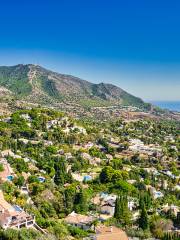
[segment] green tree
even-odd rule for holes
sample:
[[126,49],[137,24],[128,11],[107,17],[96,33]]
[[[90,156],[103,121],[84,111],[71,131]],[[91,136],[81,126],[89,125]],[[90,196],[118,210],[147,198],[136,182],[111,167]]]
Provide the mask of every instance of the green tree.
[[144,206],[144,204],[146,209],[150,209],[152,205],[152,199],[151,195],[149,191],[148,192],[144,191],[141,191],[140,195],[139,204],[141,210]]
[[18,240],[19,239],[18,234],[18,230],[14,229],[9,229],[11,228],[7,229],[6,231],[0,231],[0,239],[7,240]]
[[88,211],[88,207],[87,196],[86,192],[81,188],[79,192],[77,194],[75,199],[75,203],[74,208],[77,213],[86,213]]
[[55,165],[54,169],[55,167],[55,174],[54,181],[56,185],[64,184],[66,179],[66,172],[65,163],[63,158],[59,159],[60,158],[56,159]]
[[124,226],[129,225],[131,222],[131,216],[130,212],[128,208],[128,203],[127,196],[125,195],[119,195],[116,200],[115,204],[115,208],[114,217],[117,221],[119,223],[123,225]]
[[69,233],[67,227],[62,223],[55,223],[54,225],[48,228],[48,230],[54,234],[57,238],[57,239],[66,240],[68,235],[69,235]]
[[0,163],[0,172],[4,171],[4,168],[2,163]]
[[114,172],[113,168],[109,166],[107,166],[103,168],[100,174],[100,179],[101,183],[106,183],[111,182]]
[[13,181],[16,186],[21,187],[24,185],[25,180],[23,176],[21,176],[14,178],[14,180]]
[[139,227],[143,229],[144,230],[148,229],[149,226],[148,221],[148,217],[147,212],[144,204],[141,209],[141,211],[139,221]]
[[34,183],[29,184],[29,190],[30,190],[32,195],[36,195],[44,190],[44,185],[43,184],[34,182]]

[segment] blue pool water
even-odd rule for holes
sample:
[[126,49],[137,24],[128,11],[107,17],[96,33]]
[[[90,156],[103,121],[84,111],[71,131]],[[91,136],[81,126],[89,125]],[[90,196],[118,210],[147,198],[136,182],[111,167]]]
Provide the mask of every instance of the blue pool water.
[[8,175],[10,176],[7,176],[7,179],[10,181],[12,181],[14,177],[12,175]]
[[20,212],[22,211],[22,208],[17,205],[12,206],[14,207],[15,211]]
[[43,177],[38,177],[39,182],[43,183],[44,181],[45,183],[45,178]]
[[85,182],[93,180],[92,179],[92,177],[88,175],[83,177],[85,178],[83,179]]

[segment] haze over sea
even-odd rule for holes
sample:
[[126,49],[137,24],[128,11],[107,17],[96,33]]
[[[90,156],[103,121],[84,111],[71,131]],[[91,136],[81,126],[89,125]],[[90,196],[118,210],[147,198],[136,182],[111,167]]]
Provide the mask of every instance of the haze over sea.
[[180,112],[180,101],[151,101],[151,103],[164,109],[168,109],[173,111],[177,111]]

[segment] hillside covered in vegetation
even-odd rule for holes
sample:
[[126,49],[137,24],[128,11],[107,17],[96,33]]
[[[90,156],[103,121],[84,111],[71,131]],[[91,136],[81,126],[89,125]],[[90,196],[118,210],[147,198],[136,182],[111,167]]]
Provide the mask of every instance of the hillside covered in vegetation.
[[0,87],[6,90],[6,95],[19,99],[29,101],[33,103],[37,103],[46,105],[50,104],[65,103],[69,104],[73,103],[77,105],[83,106],[87,106],[87,102],[89,107],[94,106],[98,107],[107,106],[111,106],[115,105],[124,106],[124,105],[137,107],[142,109],[146,109],[150,106],[144,103],[141,99],[134,96],[126,92],[120,88],[110,84],[101,83],[99,84],[94,84],[76,77],[68,75],[56,73],[45,69],[39,66],[30,64],[26,65],[19,64],[19,65],[7,67],[8,66],[0,67]]
[[[18,111],[9,116],[3,116],[0,120],[0,186],[1,192],[8,204],[22,208],[28,214],[35,217],[35,222],[42,231],[24,229],[18,230],[8,228],[0,231],[0,235],[5,239],[72,239],[81,239],[96,235],[96,228],[99,224],[120,228],[129,236],[144,238],[154,237],[160,239],[178,239],[177,231],[180,227],[180,187],[179,183],[180,171],[179,165],[180,157],[180,123],[173,121],[142,120],[130,121],[119,119],[112,122],[108,121],[100,123],[95,121],[74,119],[63,113],[51,110],[35,108],[35,109]],[[72,219],[76,216],[85,218],[87,223],[82,227],[79,222],[72,224]],[[0,213],[0,225],[2,223]]]

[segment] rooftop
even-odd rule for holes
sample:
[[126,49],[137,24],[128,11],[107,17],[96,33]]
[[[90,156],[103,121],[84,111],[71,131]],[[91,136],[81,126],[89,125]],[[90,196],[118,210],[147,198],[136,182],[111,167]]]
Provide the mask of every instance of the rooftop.
[[125,232],[118,228],[114,226],[110,227],[104,226],[104,225],[96,228],[96,240],[128,240],[128,238]]
[[65,219],[66,222],[70,224],[86,224],[90,223],[95,219],[91,216],[89,216],[78,214],[74,212],[72,212],[72,213],[68,215]]
[[69,214],[65,219],[66,222],[70,224],[86,224],[90,223],[95,219],[91,216],[89,216],[78,214],[74,212],[73,212]]

